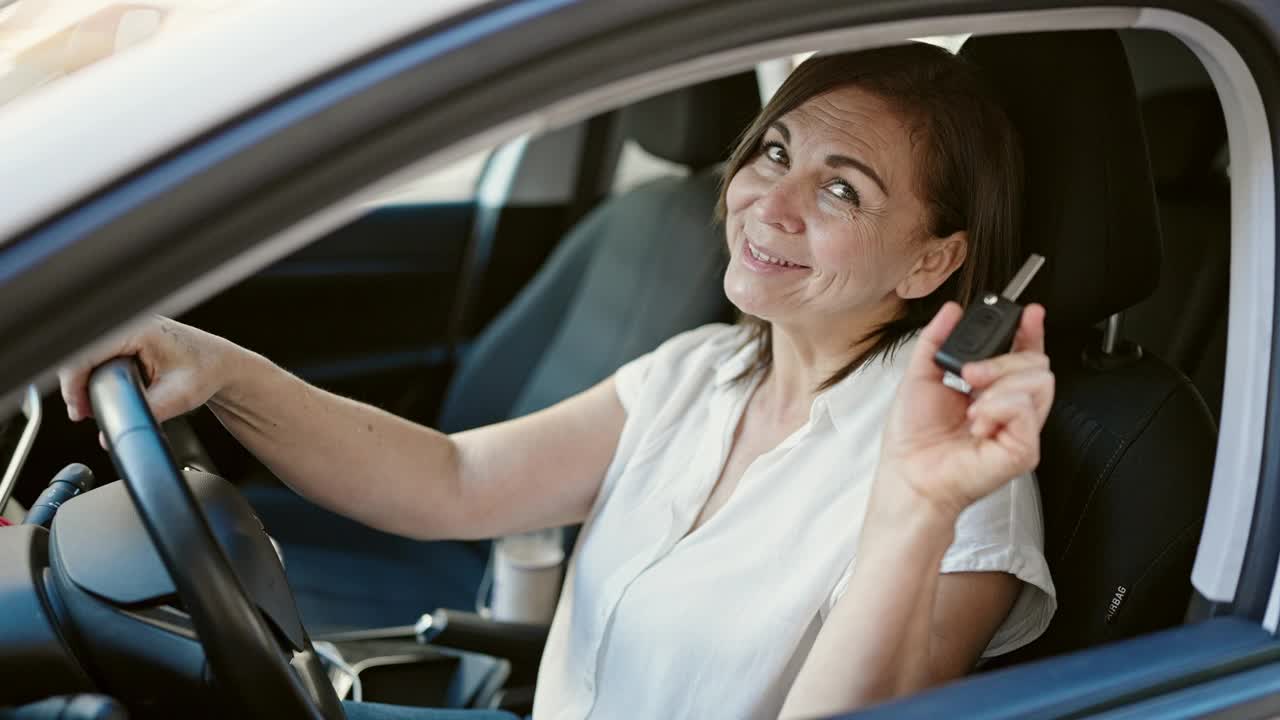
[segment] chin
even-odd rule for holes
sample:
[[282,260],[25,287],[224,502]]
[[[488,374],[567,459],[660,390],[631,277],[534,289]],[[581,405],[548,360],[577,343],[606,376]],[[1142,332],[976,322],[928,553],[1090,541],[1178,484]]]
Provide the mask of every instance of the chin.
[[733,306],[743,313],[768,321],[772,321],[777,313],[776,304],[762,292],[762,289],[743,278],[735,276],[732,268],[725,274],[724,290],[726,297]]

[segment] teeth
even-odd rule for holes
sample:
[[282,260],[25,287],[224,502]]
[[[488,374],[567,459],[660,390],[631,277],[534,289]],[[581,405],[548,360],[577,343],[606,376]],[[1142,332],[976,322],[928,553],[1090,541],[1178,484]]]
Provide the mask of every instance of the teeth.
[[778,265],[784,267],[796,267],[795,264],[770,256],[759,251],[752,245],[748,242],[748,248],[752,255],[758,260],[772,264]]

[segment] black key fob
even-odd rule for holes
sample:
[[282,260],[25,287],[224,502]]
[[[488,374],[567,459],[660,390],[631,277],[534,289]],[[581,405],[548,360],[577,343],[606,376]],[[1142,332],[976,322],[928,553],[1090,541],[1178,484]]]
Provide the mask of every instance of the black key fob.
[[978,302],[967,308],[962,318],[935,356],[935,362],[945,370],[959,376],[965,363],[980,361],[1008,352],[1020,322],[1023,308],[1018,304],[993,293],[988,293]]
[[979,301],[971,304],[934,357],[935,363],[945,370],[944,383],[957,391],[968,393],[972,388],[961,378],[961,370],[966,363],[981,361],[1009,351],[1020,323],[1023,307],[1015,302],[1044,263],[1045,258],[1033,253],[1016,274],[1002,293],[986,292]]

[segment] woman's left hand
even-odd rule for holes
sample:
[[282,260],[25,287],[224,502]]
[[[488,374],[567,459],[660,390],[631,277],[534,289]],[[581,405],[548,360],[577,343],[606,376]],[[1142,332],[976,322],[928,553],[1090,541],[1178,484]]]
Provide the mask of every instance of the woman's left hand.
[[942,385],[943,371],[934,362],[933,357],[963,314],[957,303],[947,303],[921,333],[891,411],[884,433],[879,471],[883,481],[910,491],[952,518],[970,504],[1037,466],[1040,454],[1039,433],[1045,423],[1054,395],[1054,380],[1044,348],[1044,307],[1032,304],[1025,308],[1010,353],[964,366],[963,377],[974,388],[969,396]]

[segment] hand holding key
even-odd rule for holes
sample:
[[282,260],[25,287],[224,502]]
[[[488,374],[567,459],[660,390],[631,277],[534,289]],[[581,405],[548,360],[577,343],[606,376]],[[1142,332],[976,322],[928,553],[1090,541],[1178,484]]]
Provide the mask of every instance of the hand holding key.
[[943,382],[959,392],[970,393],[970,386],[960,377],[965,364],[987,359],[1009,351],[1024,310],[1016,301],[1044,264],[1046,258],[1037,254],[1032,254],[1014,276],[1001,294],[987,292],[967,309],[960,321],[934,356],[935,362],[946,371]]
[[905,490],[910,499],[922,499],[947,516],[957,516],[964,508],[1019,475],[1031,471],[1039,462],[1039,436],[1053,399],[1054,381],[1044,349],[1044,308],[1035,304],[1019,310],[1009,352],[965,364],[958,375],[971,390],[962,394],[943,384],[945,370],[934,360],[961,323],[961,309],[954,303],[948,303],[921,333],[886,424],[876,490],[880,503],[899,504]]

